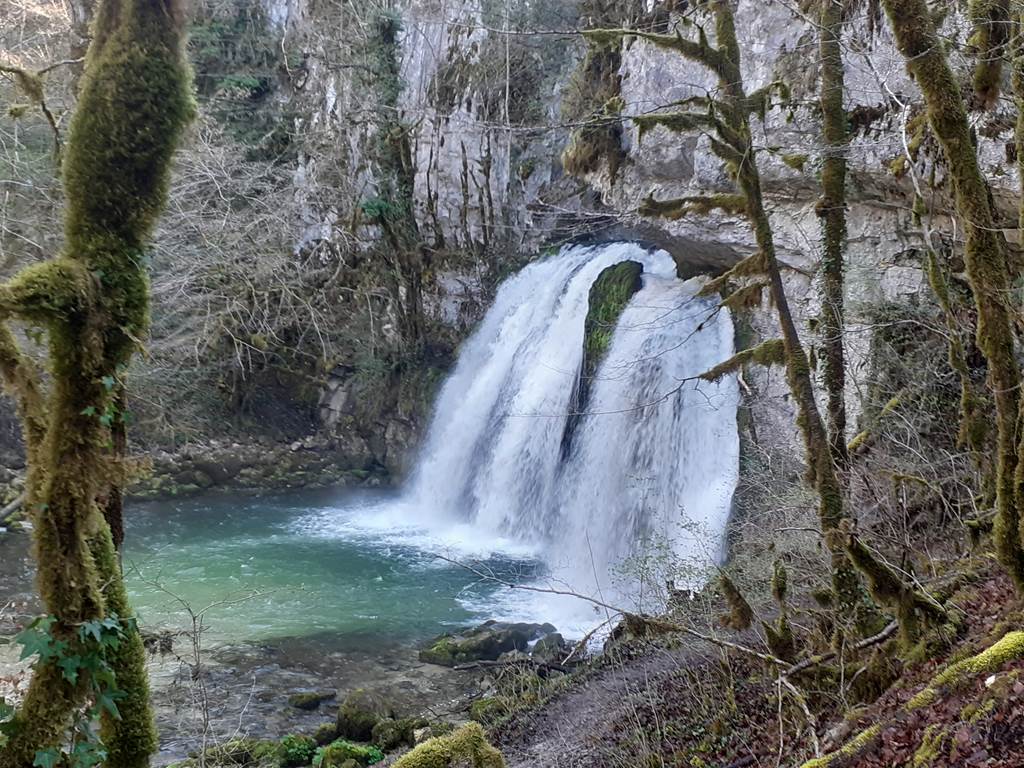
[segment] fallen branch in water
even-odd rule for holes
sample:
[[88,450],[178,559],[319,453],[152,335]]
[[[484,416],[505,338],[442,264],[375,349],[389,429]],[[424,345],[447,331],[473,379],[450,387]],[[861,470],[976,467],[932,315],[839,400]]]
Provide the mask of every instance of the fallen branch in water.
[[24,502],[24,494],[21,494],[15,499],[0,510],[0,525],[4,524],[16,514],[21,508]]

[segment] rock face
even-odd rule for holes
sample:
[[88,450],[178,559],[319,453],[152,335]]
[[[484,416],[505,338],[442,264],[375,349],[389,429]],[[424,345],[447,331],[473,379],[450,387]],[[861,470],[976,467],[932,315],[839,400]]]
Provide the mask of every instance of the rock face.
[[[643,138],[628,120],[617,133],[623,155],[614,172],[599,163],[582,179],[568,176],[560,158],[570,139],[562,109],[572,92],[592,87],[578,67],[587,48],[579,35],[502,35],[505,24],[516,31],[581,28],[572,4],[511,0],[506,9],[472,0],[411,0],[401,4],[397,103],[408,124],[415,219],[430,250],[458,257],[431,266],[424,306],[441,359],[426,356],[404,366],[378,363],[374,344],[394,342],[398,323],[391,315],[370,318],[373,338],[350,359],[325,361],[312,388],[318,426],[338,444],[338,471],[401,473],[409,467],[432,400],[458,342],[481,315],[497,281],[547,244],[566,240],[639,239],[670,251],[682,277],[718,271],[753,251],[753,240],[745,221],[719,212],[669,221],[637,215],[641,201],[727,191],[732,185],[702,136],[678,136],[658,127]],[[247,118],[226,128],[259,134],[259,147],[279,161],[296,225],[295,248],[326,252],[357,239],[356,251],[382,239],[378,228],[352,225],[374,187],[369,148],[380,144],[369,119],[350,117],[378,99],[367,93],[366,73],[350,62],[353,41],[324,33],[342,28],[335,5],[303,0],[258,0],[262,7],[251,19],[267,23],[248,47],[263,52],[233,76],[268,126]],[[868,310],[882,303],[911,301],[928,290],[921,266],[922,242],[914,214],[911,174],[943,184],[946,172],[923,152],[913,163],[894,164],[904,153],[904,130],[918,112],[919,97],[886,28],[857,17],[845,29],[846,104],[854,134],[850,149],[847,273],[847,348],[851,371],[868,366],[873,326]],[[737,0],[737,26],[743,30],[743,71],[748,91],[782,80],[790,87],[794,106],[774,106],[755,122],[764,187],[793,310],[808,341],[819,309],[814,281],[819,237],[817,175],[820,165],[815,26],[783,0]],[[704,93],[715,84],[701,66],[639,40],[627,40],[616,63],[622,115],[647,113]],[[1010,211],[1018,198],[1017,169],[1009,159],[1012,120],[1001,107],[974,117],[982,163],[998,204]],[[793,414],[782,377],[751,369],[749,413],[762,441],[783,446],[794,442]],[[148,495],[193,492],[215,485],[265,487],[260,470],[217,459],[162,478],[163,488],[141,487]],[[744,344],[777,334],[773,310],[766,302],[743,317]],[[15,425],[0,412],[0,447],[6,467],[20,463]],[[941,189],[932,226],[939,240],[954,244],[957,234]],[[951,11],[942,33],[951,41],[964,41],[971,25]],[[209,51],[198,43],[195,56],[220,57],[219,31],[197,29],[196,41],[219,40]],[[370,284],[337,296],[338,303],[363,301],[383,286]],[[860,394],[852,380],[847,394],[851,413],[857,414]],[[291,137],[282,147],[264,146],[272,138]]]
[[218,442],[194,445],[175,452],[157,451],[147,456],[151,463],[149,471],[141,474],[129,488],[130,496],[142,499],[184,497],[215,489],[229,489],[247,491],[264,491],[308,487],[379,485],[387,479],[384,469],[370,460],[365,464],[353,464],[347,446],[338,441],[313,437],[287,444]]
[[[578,36],[511,39],[508,50],[500,31],[506,19],[476,2],[412,0],[402,9],[401,108],[417,118],[412,134],[416,211],[421,228],[447,247],[476,255],[469,266],[446,272],[432,301],[438,322],[466,329],[488,300],[479,274],[509,268],[511,254],[532,252],[556,238],[645,240],[671,252],[683,276],[718,271],[754,250],[747,222],[721,213],[667,221],[635,213],[648,194],[660,199],[730,190],[731,184],[704,137],[675,135],[659,127],[643,138],[627,120],[620,135],[624,157],[614,175],[600,165],[583,180],[567,177],[558,158],[569,139],[567,129],[523,130],[528,126],[561,124],[562,97],[573,87],[588,87],[573,80],[586,47]],[[921,266],[919,226],[914,222],[912,185],[906,172],[894,174],[890,166],[903,154],[902,128],[920,100],[885,27],[853,20],[846,28],[847,107],[855,133],[850,148],[847,276],[848,354],[851,370],[865,368],[871,343],[869,308],[885,302],[906,302],[927,289]],[[781,0],[739,0],[737,23],[744,31],[743,67],[748,91],[782,80],[790,87],[796,107],[772,107],[753,127],[760,137],[762,175],[788,291],[802,331],[812,340],[811,326],[819,310],[814,279],[819,237],[817,214],[820,127],[816,106],[817,92],[816,28]],[[323,423],[344,441],[356,464],[371,460],[393,471],[405,467],[429,408],[398,405],[376,412],[363,406],[365,388],[343,367],[329,377],[320,406]],[[295,95],[310,127],[341,134],[341,116],[359,94],[351,72],[337,66],[315,42],[320,10],[308,0],[281,0],[269,12],[288,41],[308,39],[301,94]],[[637,39],[623,46],[619,71],[623,115],[649,112],[714,88],[712,76],[698,65]],[[783,447],[794,442],[793,414],[782,377],[751,369],[749,410],[760,439]],[[997,182],[996,199],[1010,208],[1019,187],[1006,153],[1012,123],[997,111],[979,118],[979,147],[987,174]],[[307,202],[310,237],[330,237],[339,212],[318,202],[316,157],[303,158],[295,178],[298,196]],[[572,28],[564,8],[512,0],[508,23],[519,29]],[[744,344],[777,335],[774,309],[766,302],[743,317]],[[942,238],[955,237],[947,201],[940,200],[933,226]],[[952,38],[964,39],[969,24],[954,12],[943,30]],[[922,153],[914,169],[920,178],[945,174]],[[851,381],[848,397],[852,415],[857,415],[859,393]],[[512,67],[514,90],[505,94],[506,65]]]
[[448,634],[438,637],[426,648],[419,652],[420,661],[449,667],[476,661],[495,661],[505,653],[528,650],[533,641],[543,642],[544,638],[557,634],[557,630],[549,624],[509,623],[497,622],[492,620],[460,634]]

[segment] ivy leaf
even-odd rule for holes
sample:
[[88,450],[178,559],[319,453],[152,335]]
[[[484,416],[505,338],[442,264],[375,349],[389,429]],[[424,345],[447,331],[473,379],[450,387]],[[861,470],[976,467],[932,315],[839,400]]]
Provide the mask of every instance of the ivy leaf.
[[101,378],[101,382],[107,391],[111,391],[116,383],[114,377],[108,375]]
[[87,641],[90,635],[94,638],[97,643],[101,641],[103,628],[101,619],[92,621],[85,622],[80,626],[79,631],[80,636],[83,641]]
[[108,412],[100,416],[99,420],[102,425],[108,427],[112,424],[113,420],[113,415]]
[[61,757],[60,753],[53,748],[42,750],[38,750],[35,754],[33,765],[39,768],[53,768],[60,761]]
[[98,698],[98,703],[101,709],[109,713],[115,720],[120,721],[121,717],[114,695],[107,693],[101,693]]
[[51,639],[49,635],[34,628],[30,628],[25,630],[16,636],[16,640],[22,647],[20,658],[22,660],[26,659],[34,655],[38,655],[42,659],[48,658],[51,654]]
[[96,415],[97,411],[96,406],[88,406],[81,411],[80,414],[86,416],[92,416]]
[[91,768],[103,762],[107,757],[107,752],[102,746],[93,741],[83,741],[75,745],[71,755],[71,764],[77,768]]
[[77,683],[80,669],[82,665],[80,656],[67,656],[60,659],[57,664],[62,671],[62,675],[67,681],[73,685]]

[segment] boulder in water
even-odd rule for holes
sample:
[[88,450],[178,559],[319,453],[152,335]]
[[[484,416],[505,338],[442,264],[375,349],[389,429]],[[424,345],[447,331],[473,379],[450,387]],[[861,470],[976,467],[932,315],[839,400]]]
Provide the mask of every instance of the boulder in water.
[[512,623],[498,622],[492,620],[463,633],[442,635],[434,640],[429,647],[419,652],[420,661],[451,667],[476,661],[494,661],[510,651],[528,651],[531,642],[558,632],[551,624]]
[[340,737],[357,741],[368,741],[372,738],[373,728],[382,720],[393,718],[394,714],[386,699],[378,693],[364,689],[358,689],[347,695],[339,709],[337,717],[337,732]]
[[325,702],[335,698],[335,691],[317,691],[315,692],[302,692],[293,694],[288,697],[288,701],[289,705],[298,709],[310,711],[316,709]]

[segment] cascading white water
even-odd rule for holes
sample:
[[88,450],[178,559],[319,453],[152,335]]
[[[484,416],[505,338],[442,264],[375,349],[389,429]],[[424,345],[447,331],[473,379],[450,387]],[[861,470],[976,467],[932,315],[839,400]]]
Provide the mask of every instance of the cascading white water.
[[546,559],[555,573],[578,590],[592,591],[608,587],[612,568],[635,556],[623,579],[630,583],[653,571],[685,583],[695,576],[686,573],[717,559],[738,475],[739,440],[736,423],[737,389],[734,376],[713,385],[695,378],[733,353],[733,325],[727,312],[714,312],[717,303],[695,297],[700,285],[649,274],[621,317],[606,357],[593,383],[587,413],[574,435],[573,449],[563,466],[555,502],[559,528],[569,534],[552,539]]
[[[634,244],[616,243],[602,246],[565,248],[559,255],[531,264],[503,284],[485,320],[462,349],[457,366],[441,392],[420,461],[404,503],[426,524],[470,523],[479,536],[510,538],[539,547],[553,575],[580,592],[605,591],[614,566],[652,541],[668,542],[673,559],[717,558],[738,472],[737,391],[732,376],[718,384],[696,383],[692,378],[731,355],[734,330],[727,310],[715,311],[716,303],[695,296],[699,284],[676,279],[674,261],[664,252],[650,252]],[[584,329],[590,287],[604,268],[629,259],[644,264],[643,285],[620,318],[608,352],[591,385],[587,414],[578,421],[568,454],[563,456],[563,439],[582,362]]]

